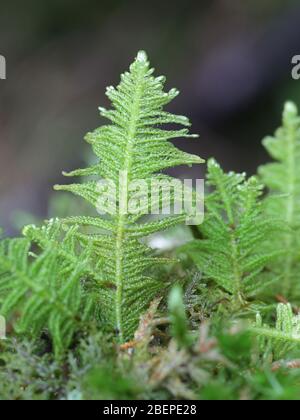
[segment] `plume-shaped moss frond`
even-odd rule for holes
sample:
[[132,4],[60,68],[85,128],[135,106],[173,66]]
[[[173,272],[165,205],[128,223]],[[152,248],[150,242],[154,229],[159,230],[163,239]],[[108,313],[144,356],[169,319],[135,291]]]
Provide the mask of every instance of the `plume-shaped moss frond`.
[[[164,106],[171,102],[178,94],[177,90],[173,89],[165,93],[163,89],[165,81],[165,77],[154,77],[145,53],[140,51],[129,71],[123,74],[118,88],[110,87],[106,90],[113,107],[110,111],[100,107],[101,115],[111,121],[109,125],[105,125],[86,136],[100,162],[91,168],[71,172],[68,176],[96,176],[96,180],[91,180],[86,183],[56,186],[56,189],[69,191],[83,198],[97,208],[98,212],[105,213],[106,217],[80,217],[72,218],[62,221],[67,225],[78,225],[99,233],[92,236],[86,233],[85,240],[89,243],[93,243],[95,260],[102,261],[99,267],[104,283],[111,286],[98,291],[101,302],[101,318],[109,328],[117,331],[121,342],[131,337],[138,324],[139,317],[156,294],[166,286],[158,279],[154,279],[149,275],[153,264],[160,263],[159,259],[152,258],[150,250],[139,242],[139,238],[172,226],[185,220],[185,215],[171,216],[151,222],[140,222],[139,219],[149,211],[148,205],[141,206],[136,214],[131,214],[128,210],[128,205],[136,194],[128,188],[135,180],[143,180],[148,187],[152,180],[173,180],[160,172],[166,169],[179,165],[190,165],[203,162],[198,156],[188,154],[176,148],[170,141],[178,137],[191,137],[188,128],[176,130],[167,130],[160,127],[165,124],[177,124],[187,127],[191,125],[186,117],[171,114],[163,110]],[[106,199],[112,206],[101,206],[100,202],[104,189],[98,180],[104,180],[115,183],[118,201],[112,193]],[[149,191],[145,197],[149,200]],[[82,235],[81,243],[85,243]]]
[[272,268],[281,278],[279,286],[281,291],[286,297],[299,296],[300,292],[300,183],[300,119],[297,108],[293,103],[288,102],[285,106],[283,116],[283,126],[277,130],[274,137],[268,137],[264,139],[263,144],[271,156],[276,162],[265,165],[259,168],[259,173],[263,183],[269,188],[269,193],[265,201],[267,217],[279,218],[286,224],[286,229],[282,229],[274,239],[271,245],[273,249],[285,249],[285,255],[278,259],[272,264]]
[[279,254],[272,252],[268,253],[264,251],[263,242],[271,236],[272,227],[271,223],[263,218],[261,206],[259,199],[262,193],[262,187],[254,176],[247,180],[245,174],[224,173],[219,164],[212,158],[208,163],[208,185],[212,188],[212,192],[206,198],[206,210],[205,221],[199,228],[201,235],[203,239],[193,241],[183,248],[193,259],[207,280],[213,280],[221,287],[234,296],[237,302],[243,303],[248,298],[253,296],[275,279],[263,271],[267,263]]

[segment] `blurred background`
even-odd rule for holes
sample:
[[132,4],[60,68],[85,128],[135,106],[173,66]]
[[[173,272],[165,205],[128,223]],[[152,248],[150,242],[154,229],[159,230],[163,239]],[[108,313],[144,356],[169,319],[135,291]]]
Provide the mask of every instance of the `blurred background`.
[[[0,80],[0,224],[8,234],[14,233],[21,222],[28,222],[30,218],[48,217],[52,194],[52,185],[61,181],[61,171],[82,166],[89,156],[89,149],[82,139],[85,133],[102,124],[96,107],[108,105],[104,92],[105,86],[118,83],[120,72],[125,71],[139,49],[146,49],[157,74],[167,75],[167,87],[178,87],[182,94],[170,107],[171,111],[187,115],[193,120],[193,131],[200,134],[200,140],[177,142],[183,149],[207,158],[214,156],[228,169],[254,173],[258,164],[268,159],[261,145],[261,139],[267,134],[271,134],[280,123],[283,102],[289,98],[300,104],[300,81],[291,79],[292,57],[300,53],[300,3],[295,0],[253,0],[249,1],[227,0],[192,0],[165,2],[159,1],[91,0],[87,1],[73,0],[16,1],[1,0],[0,27],[0,54],[5,56],[7,61],[7,80]],[[192,168],[193,176],[203,176],[204,168]],[[187,169],[178,168],[179,176]]]

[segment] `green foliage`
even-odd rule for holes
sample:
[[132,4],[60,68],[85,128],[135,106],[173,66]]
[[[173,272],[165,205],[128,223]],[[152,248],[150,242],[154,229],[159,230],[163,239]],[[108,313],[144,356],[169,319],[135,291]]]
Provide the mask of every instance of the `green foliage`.
[[0,352],[0,400],[41,400],[54,399],[58,397],[62,385],[62,381],[60,376],[61,372],[61,367],[55,362],[51,361],[51,356],[46,354],[42,356],[39,354],[41,350],[40,346],[35,343],[29,342],[24,340],[21,342],[14,340],[5,344],[3,351]]
[[261,353],[266,354],[269,348],[272,352],[272,357],[276,360],[283,358],[295,349],[300,348],[300,319],[299,315],[294,315],[290,304],[279,304],[277,307],[277,316],[276,327],[272,328],[263,324],[262,319],[260,314],[257,315],[256,326],[252,330],[256,336],[260,337],[259,344]]
[[[86,182],[55,187],[76,194],[51,203],[62,219],[52,219],[40,227],[33,225],[24,227],[22,238],[0,239],[0,313],[7,321],[7,340],[0,340],[0,400],[194,399],[205,400],[286,400],[300,399],[299,383],[300,379],[299,250],[300,179],[298,172],[300,152],[300,120],[295,106],[289,102],[285,107],[282,126],[273,137],[264,140],[264,145],[277,162],[259,168],[260,178],[224,171],[214,159],[208,161],[206,212],[204,223],[194,229],[176,225],[185,222],[187,215],[149,218],[149,188],[146,203],[140,199],[143,192],[132,188],[132,181],[143,180],[147,187],[154,181],[176,181],[162,172],[169,167],[203,162],[200,158],[180,151],[169,141],[178,137],[192,137],[187,129],[163,129],[161,125],[174,123],[189,127],[189,121],[184,117],[167,113],[162,109],[179,93],[174,89],[164,94],[164,78],[153,76],[145,53],[140,52],[117,88],[109,87],[106,94],[112,103],[112,110],[100,109],[102,115],[111,121],[86,137],[98,159],[96,165],[64,175],[89,177]],[[164,251],[156,252],[149,247],[157,238],[167,240],[168,244]],[[144,203],[135,214],[128,210],[133,202]],[[154,203],[161,208],[165,205],[161,190]],[[172,233],[147,236],[173,226]],[[178,254],[176,247],[193,237],[198,238],[181,247]],[[172,259],[174,254],[182,257],[180,261]],[[111,189],[111,181],[116,182],[116,190]],[[276,321],[273,310],[277,305]]]
[[[117,88],[109,87],[106,92],[113,105],[113,110],[100,109],[101,115],[111,121],[111,125],[105,125],[86,136],[86,140],[92,145],[94,152],[101,162],[89,168],[72,172],[67,176],[96,176],[98,179],[84,183],[61,186],[56,186],[56,190],[66,190],[82,197],[100,210],[106,213],[106,217],[75,217],[64,220],[64,224],[79,225],[103,231],[101,235],[86,236],[86,242],[93,243],[94,258],[104,263],[99,267],[102,278],[108,286],[99,291],[102,322],[118,333],[120,342],[130,339],[136,329],[140,315],[147,307],[156,294],[164,288],[164,283],[147,275],[150,268],[156,264],[165,263],[164,259],[153,258],[149,249],[140,243],[139,238],[172,226],[184,221],[185,215],[165,218],[149,222],[138,222],[148,211],[147,206],[134,215],[128,213],[128,204],[136,195],[136,191],[130,191],[129,187],[132,181],[143,179],[149,186],[152,179],[161,180],[167,177],[159,173],[166,168],[184,164],[190,165],[202,162],[201,158],[182,152],[168,141],[178,137],[191,137],[188,133],[188,129],[176,130],[165,130],[157,127],[166,124],[178,124],[189,127],[190,123],[186,117],[174,115],[163,111],[163,107],[173,100],[179,94],[175,88],[166,93],[163,92],[165,78],[152,76],[153,71],[150,67],[145,52],[140,52],[128,71],[122,75],[121,82]],[[117,186],[119,201],[114,209],[115,196],[108,196],[108,200],[113,205],[101,205],[100,197],[103,192],[98,180],[114,181]]]
[[264,248],[264,242],[273,238],[272,232],[274,227],[270,220],[264,218],[260,199],[263,188],[256,178],[252,177],[247,180],[245,174],[224,173],[219,164],[212,158],[208,163],[208,169],[207,184],[213,189],[206,199],[206,210],[205,221],[199,228],[202,239],[193,241],[181,249],[191,256],[206,279],[214,281],[234,298],[238,305],[244,304],[246,299],[253,297],[275,280],[274,276],[264,270],[270,260],[278,256],[278,252],[266,252]]
[[[31,253],[31,243],[27,238],[5,240],[0,243],[0,293],[2,302],[1,309],[1,314],[9,319],[15,319],[14,327],[17,332],[32,337],[38,337],[46,327],[51,337],[56,357],[61,356],[64,350],[68,348],[76,331],[82,329],[82,324],[88,320],[93,304],[91,294],[87,296],[81,284],[81,279],[85,269],[86,262],[83,257],[81,263],[69,261],[62,257],[58,249],[50,245],[43,251],[38,254]],[[71,251],[74,244],[72,236],[66,235],[62,242],[63,246]]]
[[125,399],[134,399],[141,391],[141,387],[133,377],[129,370],[129,366],[118,361],[118,355],[116,349],[112,344],[112,337],[104,335],[98,332],[81,341],[76,352],[76,356],[69,355],[70,377],[69,383],[66,386],[65,399],[72,400],[76,399],[81,400]]
[[169,296],[168,305],[169,309],[171,326],[172,330],[172,335],[177,342],[179,346],[185,347],[191,345],[191,338],[188,331],[188,326],[186,313],[186,309],[183,301],[183,297],[182,290],[179,286],[175,286],[171,291]]
[[268,137],[264,139],[263,144],[271,156],[276,162],[265,165],[259,168],[259,173],[264,184],[268,187],[269,191],[266,201],[266,216],[269,218],[279,218],[286,224],[286,229],[282,229],[276,236],[272,242],[272,249],[284,249],[285,253],[282,257],[273,262],[272,268],[280,278],[280,291],[288,298],[299,295],[300,289],[299,275],[300,265],[300,176],[299,168],[300,164],[300,121],[297,108],[293,103],[289,102],[285,105],[283,116],[283,126],[277,130],[274,137]]

